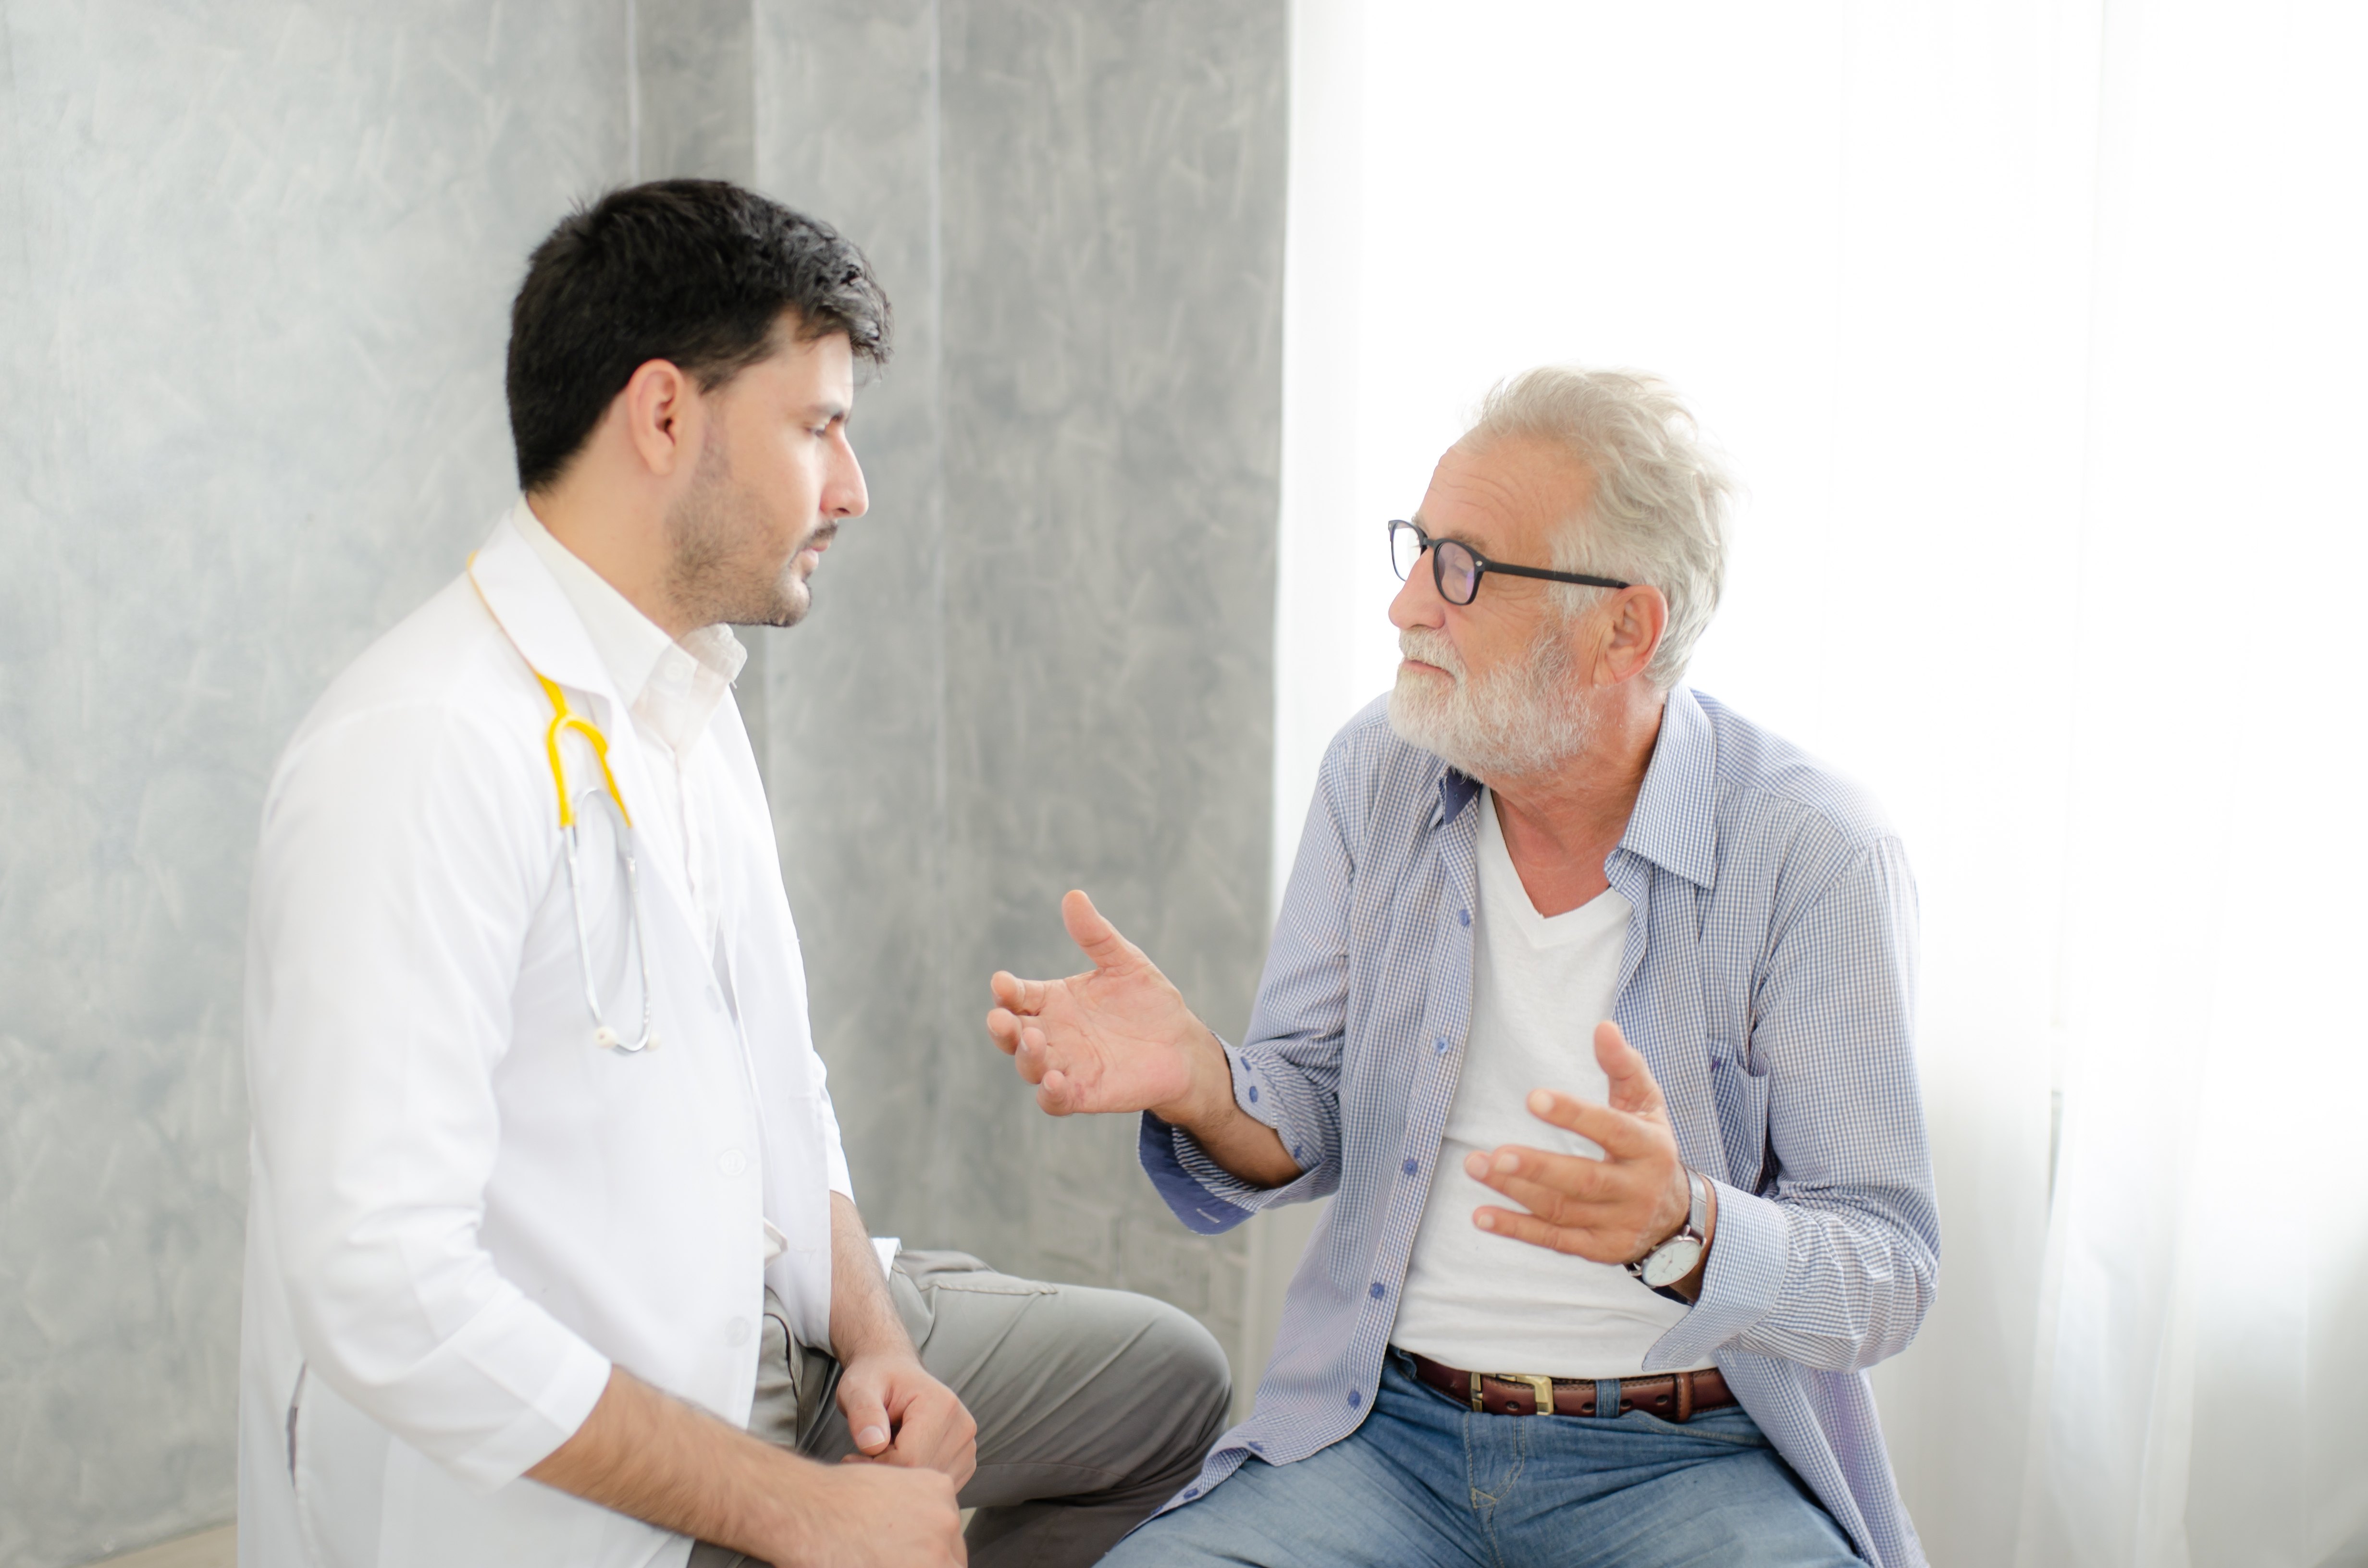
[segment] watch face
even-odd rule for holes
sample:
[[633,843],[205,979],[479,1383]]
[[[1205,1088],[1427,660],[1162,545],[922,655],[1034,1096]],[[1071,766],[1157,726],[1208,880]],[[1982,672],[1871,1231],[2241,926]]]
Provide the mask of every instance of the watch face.
[[1664,1288],[1683,1278],[1691,1271],[1702,1257],[1703,1247],[1699,1240],[1686,1236],[1679,1236],[1664,1243],[1643,1261],[1641,1279],[1648,1286],[1655,1289]]

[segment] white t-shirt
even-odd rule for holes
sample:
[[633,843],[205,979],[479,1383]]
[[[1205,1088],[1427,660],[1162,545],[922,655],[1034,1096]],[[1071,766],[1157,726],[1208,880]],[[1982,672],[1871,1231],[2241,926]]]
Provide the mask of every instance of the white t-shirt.
[[1538,1119],[1525,1107],[1529,1091],[1544,1086],[1601,1103],[1609,1085],[1593,1055],[1592,1032],[1611,1012],[1632,905],[1611,888],[1583,906],[1550,918],[1538,915],[1508,857],[1492,791],[1482,796],[1471,1019],[1464,1064],[1446,1125],[1428,1205],[1412,1252],[1392,1342],[1447,1365],[1470,1370],[1600,1379],[1639,1375],[1645,1352],[1689,1309],[1650,1291],[1621,1268],[1479,1231],[1471,1217],[1480,1206],[1519,1207],[1465,1174],[1464,1156],[1508,1142],[1600,1158],[1598,1144]]

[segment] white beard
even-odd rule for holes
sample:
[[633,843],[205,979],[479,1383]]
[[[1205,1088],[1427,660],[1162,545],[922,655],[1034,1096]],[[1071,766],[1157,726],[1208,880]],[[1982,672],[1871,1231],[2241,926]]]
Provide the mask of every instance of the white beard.
[[1502,665],[1477,682],[1468,678],[1459,655],[1442,634],[1417,627],[1403,630],[1399,640],[1404,656],[1448,671],[1454,682],[1443,689],[1436,676],[1401,667],[1389,701],[1388,716],[1395,733],[1409,744],[1431,752],[1480,782],[1528,777],[1553,771],[1586,749],[1593,737],[1593,716],[1569,684],[1570,660],[1565,631],[1550,618],[1522,660]]

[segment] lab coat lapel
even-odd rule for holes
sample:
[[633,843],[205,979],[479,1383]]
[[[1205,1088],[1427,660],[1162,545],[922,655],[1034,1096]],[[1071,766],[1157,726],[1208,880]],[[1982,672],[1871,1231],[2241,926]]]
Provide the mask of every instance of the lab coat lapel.
[[534,671],[570,691],[597,700],[596,721],[608,739],[609,760],[643,849],[638,858],[645,882],[655,874],[689,931],[701,928],[683,873],[683,849],[673,825],[643,809],[658,799],[648,772],[649,763],[631,716],[579,617],[553,577],[507,517],[471,562],[470,572],[489,609],[520,655]]

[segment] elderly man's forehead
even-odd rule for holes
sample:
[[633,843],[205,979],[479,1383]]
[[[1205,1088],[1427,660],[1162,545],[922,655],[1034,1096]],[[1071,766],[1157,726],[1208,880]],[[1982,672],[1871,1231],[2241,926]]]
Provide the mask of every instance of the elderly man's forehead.
[[1583,507],[1594,489],[1595,473],[1585,461],[1564,448],[1538,439],[1516,437],[1486,440],[1467,437],[1442,456],[1424,503],[1414,520],[1433,537],[1454,537],[1466,532],[1524,532],[1549,527]]

